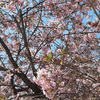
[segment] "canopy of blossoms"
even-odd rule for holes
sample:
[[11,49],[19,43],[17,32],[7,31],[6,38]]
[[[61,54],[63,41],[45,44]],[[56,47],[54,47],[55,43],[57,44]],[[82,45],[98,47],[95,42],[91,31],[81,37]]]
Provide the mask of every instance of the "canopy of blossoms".
[[20,100],[40,98],[47,98],[51,100],[63,100],[67,98],[74,100],[100,100],[100,57],[99,36],[96,34],[100,33],[100,0],[1,0],[0,3],[0,100]]

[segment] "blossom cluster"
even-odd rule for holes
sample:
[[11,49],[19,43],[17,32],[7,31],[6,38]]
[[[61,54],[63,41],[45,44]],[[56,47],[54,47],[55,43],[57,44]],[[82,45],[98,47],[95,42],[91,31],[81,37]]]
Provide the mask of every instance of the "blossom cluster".
[[[71,99],[75,98],[81,100],[81,99],[86,100],[90,96],[98,97],[100,91],[99,87],[100,83],[100,58],[98,55],[100,54],[99,50],[99,39],[96,33],[99,33],[100,29],[100,18],[98,13],[100,8],[100,2],[97,0],[39,0],[1,0],[0,3],[0,69],[0,73],[3,78],[0,84],[3,84],[0,88],[0,99],[7,99],[7,98],[16,100],[24,94],[33,93],[39,95],[33,87],[36,82],[37,89],[42,91],[38,92],[50,99],[61,98],[63,99],[67,97]],[[89,12],[90,11],[94,12],[92,16]],[[94,18],[95,14],[98,18]],[[5,69],[1,70],[1,66]],[[44,22],[46,18],[47,22]],[[32,99],[32,96],[28,97]],[[23,96],[21,99],[25,99]],[[36,97],[33,95],[34,99]],[[27,86],[28,88],[24,88]]]

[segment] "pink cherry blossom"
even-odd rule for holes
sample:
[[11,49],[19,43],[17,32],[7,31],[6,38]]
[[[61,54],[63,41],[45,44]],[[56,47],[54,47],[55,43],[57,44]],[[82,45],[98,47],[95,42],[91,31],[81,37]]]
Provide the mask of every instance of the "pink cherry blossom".
[[7,99],[15,100],[22,99],[22,100],[26,99],[47,98],[54,100],[65,99],[70,99],[85,100],[89,100],[93,98],[98,99],[100,90],[99,84],[100,82],[100,68],[99,45],[100,39],[98,33],[100,33],[100,16],[99,14],[100,4],[99,0],[93,0],[93,2],[90,0],[35,0],[1,0],[0,3],[0,87],[0,99],[9,100]]
[[18,5],[19,4],[22,4],[23,2],[23,0],[17,0]]

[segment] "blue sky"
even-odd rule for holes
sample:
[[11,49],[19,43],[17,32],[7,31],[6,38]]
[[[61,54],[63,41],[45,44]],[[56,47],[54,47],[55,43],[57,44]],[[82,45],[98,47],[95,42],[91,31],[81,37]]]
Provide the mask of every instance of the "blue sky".
[[[86,26],[86,22],[89,20],[95,20],[97,17],[94,12],[93,10],[92,10],[87,13],[91,16],[93,17],[91,18],[92,17],[88,18],[90,19],[84,18],[83,22]],[[100,33],[97,33],[98,39],[100,37]],[[99,13],[99,12],[98,11],[98,13]]]

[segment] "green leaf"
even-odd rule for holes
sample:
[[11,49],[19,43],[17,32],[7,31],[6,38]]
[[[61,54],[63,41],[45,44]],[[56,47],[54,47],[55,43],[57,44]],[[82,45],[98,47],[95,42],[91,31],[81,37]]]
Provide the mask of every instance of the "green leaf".
[[87,79],[89,76],[90,75],[87,75]]
[[63,54],[65,52],[63,47],[62,52]]
[[62,66],[63,62],[62,59],[60,63]]
[[28,17],[31,21],[31,17],[29,16]]
[[47,76],[43,75],[41,76],[45,77]]
[[58,85],[60,82],[60,80],[57,80]]
[[80,61],[80,58],[79,57],[75,57],[73,60],[73,61],[78,60],[76,61]]
[[60,25],[60,30],[62,30],[62,27]]
[[53,56],[52,53],[49,55],[44,55],[44,58],[46,62],[51,62],[53,60]]
[[4,100],[4,96],[2,95],[0,95],[0,100]]
[[51,58],[53,58],[52,53],[48,56]]
[[4,8],[6,8],[6,5],[4,5]]
[[52,92],[48,87],[47,91],[50,93],[52,93]]
[[62,50],[62,55],[65,55],[66,53],[64,47]]
[[3,11],[0,11],[0,15],[2,12]]

